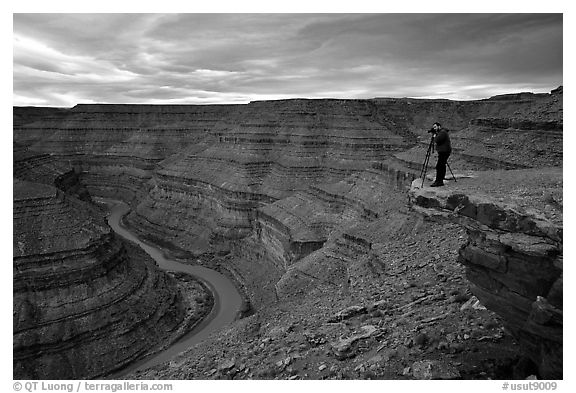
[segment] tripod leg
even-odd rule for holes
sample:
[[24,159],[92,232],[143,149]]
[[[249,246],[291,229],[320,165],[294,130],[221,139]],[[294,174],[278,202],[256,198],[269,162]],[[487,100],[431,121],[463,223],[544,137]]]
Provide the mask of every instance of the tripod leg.
[[447,163],[449,162],[446,163],[448,168],[449,169],[451,174],[452,174],[454,181],[457,182],[454,174],[452,171],[452,170],[449,164]]
[[424,174],[423,172],[422,179],[422,183],[421,188],[422,186],[423,188],[427,173],[427,172],[429,161],[430,155],[428,155],[427,159],[426,157],[425,167]]
[[427,150],[425,157],[425,159],[422,165],[421,170],[419,177],[420,178],[421,178],[425,170],[425,166],[428,159],[429,153]]
[[424,185],[425,177],[426,177],[429,160],[430,158],[431,152],[433,148],[434,137],[432,137],[429,145],[427,151],[420,175],[422,179],[421,189]]
[[423,185],[423,178],[425,170],[425,168],[427,165],[428,156],[426,154],[425,159],[422,165],[421,171],[419,177],[420,178],[422,179],[422,184],[421,188]]
[[421,189],[424,185],[424,183],[427,171],[428,163],[429,163],[430,151],[428,150],[424,161],[420,175],[420,176],[422,179]]

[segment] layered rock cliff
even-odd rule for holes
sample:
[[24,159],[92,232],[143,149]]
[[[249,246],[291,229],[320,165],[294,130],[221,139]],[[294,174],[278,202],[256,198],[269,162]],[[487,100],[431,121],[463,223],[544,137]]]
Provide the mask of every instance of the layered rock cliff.
[[540,169],[536,171],[523,170],[502,172],[479,172],[472,178],[462,179],[444,189],[421,188],[418,179],[414,182],[410,191],[410,199],[415,208],[427,215],[441,215],[464,226],[468,233],[468,241],[459,251],[459,259],[466,267],[467,277],[471,283],[472,292],[490,309],[501,315],[527,354],[538,366],[540,374],[546,379],[561,379],[563,374],[562,365],[563,340],[563,253],[562,192],[562,169]]
[[184,333],[189,319],[185,308],[195,306],[184,299],[174,280],[159,271],[154,262],[140,248],[118,240],[105,222],[100,211],[92,205],[79,201],[50,185],[14,180],[13,234],[13,374],[15,379],[86,379],[102,376],[164,346]]
[[[360,100],[290,100],[230,106],[140,105],[79,105],[65,112],[65,117],[51,116],[44,120],[16,124],[14,140],[37,152],[48,154],[59,162],[81,170],[84,184],[92,195],[115,197],[139,206],[129,219],[133,227],[142,229],[141,234],[159,239],[172,237],[175,248],[199,254],[206,251],[212,243],[247,236],[254,227],[256,217],[252,212],[257,208],[286,197],[313,184],[339,181],[354,172],[379,164],[387,168],[396,164],[418,167],[426,147],[417,143],[425,128],[435,120],[456,132],[458,154],[454,157],[461,168],[523,167],[524,162],[548,150],[551,156],[535,164],[557,165],[561,160],[561,133],[511,132],[552,126],[556,131],[562,127],[561,91],[551,94],[525,94],[501,96],[485,100],[462,102],[443,100],[388,99]],[[503,134],[521,135],[523,144],[510,137],[507,144],[493,143],[503,138]],[[486,124],[500,124],[501,133],[486,138],[486,129],[496,129]],[[502,152],[524,145],[534,154],[526,155],[524,149],[509,155]],[[523,162],[512,162],[518,157],[527,157]],[[508,120],[511,127],[501,129]]]
[[369,105],[363,102],[329,101],[317,103],[313,101],[297,100],[291,102],[267,102],[251,104],[235,117],[222,120],[212,132],[215,142],[200,152],[196,146],[163,162],[154,174],[152,191],[129,218],[130,224],[148,234],[162,239],[166,226],[171,229],[172,238],[178,237],[176,246],[200,254],[213,242],[223,239],[238,239],[250,234],[254,226],[256,209],[290,195],[299,190],[305,190],[310,183],[336,181],[366,167],[404,145],[402,138],[372,120]]
[[18,125],[14,130],[14,139],[37,158],[20,160],[38,173],[56,163],[75,169],[79,180],[93,195],[113,196],[131,203],[134,209],[125,221],[143,237],[159,243],[179,256],[198,256],[200,263],[229,272],[243,287],[256,309],[320,291],[321,297],[338,288],[348,294],[365,285],[376,291],[387,268],[402,278],[399,247],[389,249],[390,236],[400,243],[403,237],[419,231],[422,225],[415,214],[405,210],[406,190],[419,174],[429,140],[428,127],[436,120],[451,130],[454,150],[450,163],[457,176],[482,170],[554,167],[562,166],[562,89],[546,94],[516,94],[475,101],[396,99],[351,100],[290,100],[227,106],[78,105],[62,119]]
[[52,117],[16,126],[14,141],[29,147],[32,151],[49,154],[59,161],[83,170],[85,175],[84,183],[92,195],[120,198],[127,202],[142,198],[147,189],[147,182],[156,163],[190,145],[197,145],[205,138],[216,122],[233,108],[226,106],[185,106],[177,105],[169,106],[109,105],[78,105],[67,111],[65,117]]

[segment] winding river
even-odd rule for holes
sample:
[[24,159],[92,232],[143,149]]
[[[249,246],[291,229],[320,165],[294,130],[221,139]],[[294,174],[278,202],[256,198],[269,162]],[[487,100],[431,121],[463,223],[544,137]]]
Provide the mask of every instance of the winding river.
[[214,296],[214,306],[210,314],[192,330],[171,346],[160,352],[133,363],[114,375],[114,377],[120,377],[134,371],[154,366],[169,360],[181,352],[202,341],[214,332],[234,321],[238,314],[242,304],[242,297],[230,279],[218,272],[201,266],[184,264],[166,257],[162,250],[142,241],[128,230],[121,223],[121,219],[130,209],[128,205],[120,201],[98,198],[97,201],[107,205],[110,212],[108,216],[108,222],[112,229],[120,236],[137,244],[156,261],[161,269],[187,273],[193,275],[207,284]]

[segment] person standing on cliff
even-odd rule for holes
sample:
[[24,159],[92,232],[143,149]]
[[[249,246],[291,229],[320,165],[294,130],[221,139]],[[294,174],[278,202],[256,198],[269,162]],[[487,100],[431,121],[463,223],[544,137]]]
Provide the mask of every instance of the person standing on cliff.
[[448,130],[442,128],[441,123],[435,122],[432,127],[431,133],[433,131],[435,147],[438,154],[438,159],[436,167],[436,180],[429,186],[434,187],[444,186],[444,178],[445,178],[447,162],[452,150],[450,138],[448,134]]

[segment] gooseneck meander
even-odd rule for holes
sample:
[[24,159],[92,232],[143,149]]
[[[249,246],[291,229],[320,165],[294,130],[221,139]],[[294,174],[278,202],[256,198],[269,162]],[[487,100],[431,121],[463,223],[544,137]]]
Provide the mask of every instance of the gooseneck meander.
[[131,210],[128,205],[116,200],[97,198],[97,202],[106,204],[109,210],[108,223],[117,234],[130,241],[137,244],[156,261],[159,267],[164,270],[188,273],[203,281],[210,289],[214,298],[214,305],[212,310],[206,318],[175,343],[164,350],[140,360],[115,373],[113,377],[120,377],[136,370],[150,367],[165,362],[183,351],[207,338],[210,334],[229,324],[238,316],[242,303],[242,297],[230,279],[218,272],[198,265],[188,265],[166,257],[162,250],[141,240],[122,225],[122,217]]

